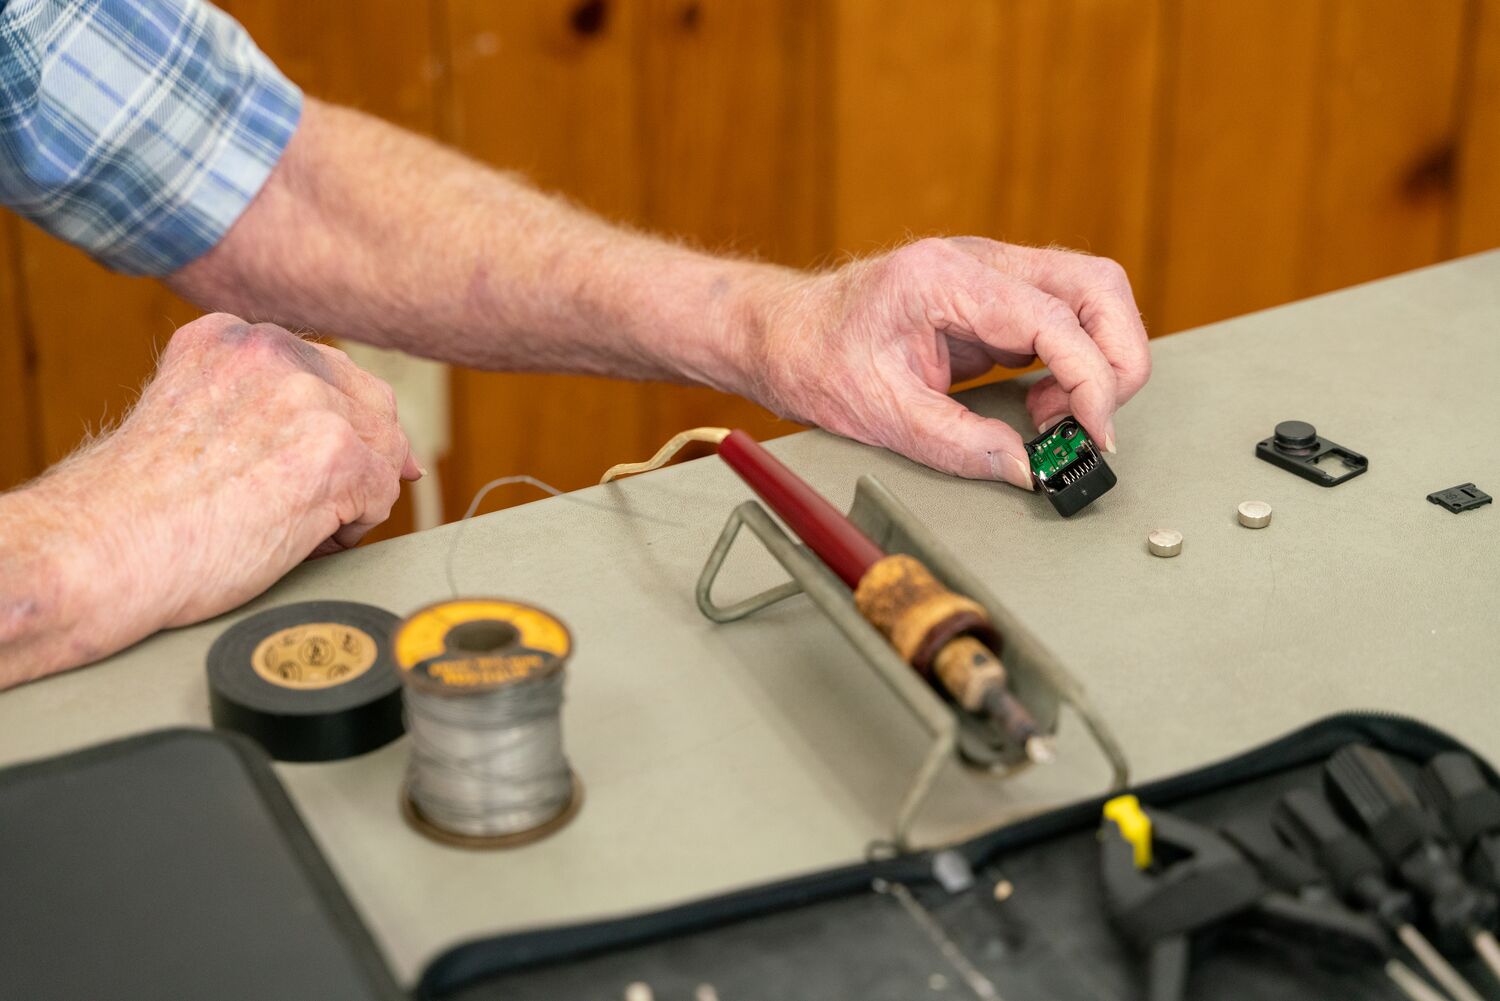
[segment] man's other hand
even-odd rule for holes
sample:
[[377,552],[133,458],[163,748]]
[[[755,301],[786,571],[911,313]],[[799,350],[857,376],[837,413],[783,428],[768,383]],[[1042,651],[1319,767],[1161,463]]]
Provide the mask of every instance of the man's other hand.
[[214,313],[176,331],[136,406],[116,430],[90,444],[31,484],[4,496],[0,529],[14,536],[12,558],[45,570],[25,601],[12,602],[10,621],[0,621],[0,686],[100,658],[161,628],[189,624],[229,610],[260,593],[301,560],[352,546],[389,515],[403,480],[421,475],[397,420],[394,396],[387,385],[357,368],[342,351],[296,337],[282,328]]
[[1147,382],[1151,366],[1146,333],[1123,268],[1109,259],[1072,252],[1010,245],[975,237],[921,240],[886,254],[796,282],[776,297],[756,353],[753,394],[779,412],[864,442],[884,446],[937,469],[970,478],[1001,479],[1030,490],[1031,474],[1021,435],[1005,423],[980,417],[946,394],[953,383],[981,375],[996,365],[1019,368],[1039,358],[1050,372],[1030,388],[1026,407],[1039,428],[1070,412],[1112,453],[1115,447],[1114,412]]
[[400,493],[400,481],[421,475],[397,418],[394,394],[385,383],[359,369],[341,350],[303,339],[271,324],[251,324],[227,314],[212,314],[176,331],[161,359],[158,372],[123,425],[95,449],[119,479],[94,502],[107,507],[113,498],[151,498],[150,509],[127,510],[139,531],[124,533],[125,543],[142,565],[166,571],[175,584],[163,607],[171,610],[167,626],[192,622],[227,610],[258,594],[302,559],[351,547],[388,516]]

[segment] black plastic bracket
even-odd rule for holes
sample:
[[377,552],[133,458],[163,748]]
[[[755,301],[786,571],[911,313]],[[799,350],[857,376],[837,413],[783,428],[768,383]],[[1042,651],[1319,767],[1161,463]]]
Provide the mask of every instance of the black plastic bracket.
[[1367,471],[1369,462],[1365,456],[1318,436],[1312,424],[1296,420],[1277,423],[1273,436],[1256,443],[1257,457],[1322,486],[1333,487]]
[[1472,483],[1466,483],[1427,495],[1428,500],[1454,513],[1459,513],[1483,506],[1492,502],[1493,498],[1478,488]]

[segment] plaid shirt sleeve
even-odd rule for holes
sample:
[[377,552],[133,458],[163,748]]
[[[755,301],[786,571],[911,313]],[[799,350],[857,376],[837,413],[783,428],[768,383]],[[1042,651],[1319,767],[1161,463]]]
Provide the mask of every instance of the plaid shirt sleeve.
[[300,116],[302,96],[228,15],[198,0],[0,0],[0,202],[119,272],[164,276],[215,246],[260,190],[290,139]]

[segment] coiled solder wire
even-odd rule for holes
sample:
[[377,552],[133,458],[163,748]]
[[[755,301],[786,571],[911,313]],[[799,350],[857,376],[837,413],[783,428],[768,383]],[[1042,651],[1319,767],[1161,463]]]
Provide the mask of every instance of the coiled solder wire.
[[523,832],[547,823],[566,809],[573,795],[573,778],[563,747],[560,718],[564,673],[560,668],[544,676],[480,691],[441,695],[406,686],[407,729],[414,743],[407,786],[412,802],[430,823],[449,832],[478,837],[493,837]]

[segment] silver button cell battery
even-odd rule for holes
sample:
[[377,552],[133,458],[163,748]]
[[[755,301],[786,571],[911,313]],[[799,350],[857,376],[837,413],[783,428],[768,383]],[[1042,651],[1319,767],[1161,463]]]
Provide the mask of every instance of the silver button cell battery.
[[1246,501],[1239,504],[1237,510],[1240,524],[1249,528],[1263,528],[1269,525],[1272,517],[1272,508],[1268,503],[1261,501]]
[[1167,529],[1158,529],[1148,533],[1148,548],[1153,555],[1164,558],[1178,556],[1182,550],[1183,538],[1181,533],[1175,530]]

